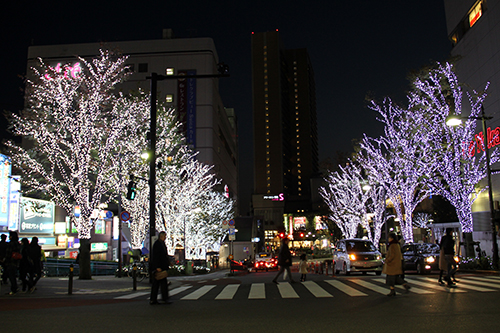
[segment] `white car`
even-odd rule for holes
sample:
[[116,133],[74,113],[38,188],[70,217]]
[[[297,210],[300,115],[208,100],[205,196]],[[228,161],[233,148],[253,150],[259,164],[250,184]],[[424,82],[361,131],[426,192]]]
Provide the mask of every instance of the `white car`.
[[371,241],[362,239],[345,239],[337,242],[333,257],[333,263],[334,271],[337,275],[340,272],[348,276],[351,272],[363,272],[364,275],[368,272],[374,272],[378,275],[382,274],[383,263],[381,254]]

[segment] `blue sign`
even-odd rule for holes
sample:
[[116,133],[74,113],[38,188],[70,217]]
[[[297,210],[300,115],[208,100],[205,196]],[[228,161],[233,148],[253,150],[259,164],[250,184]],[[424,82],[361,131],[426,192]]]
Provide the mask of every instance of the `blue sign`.
[[0,154],[0,227],[8,227],[9,211],[10,184],[11,168],[11,161],[9,157],[5,155]]

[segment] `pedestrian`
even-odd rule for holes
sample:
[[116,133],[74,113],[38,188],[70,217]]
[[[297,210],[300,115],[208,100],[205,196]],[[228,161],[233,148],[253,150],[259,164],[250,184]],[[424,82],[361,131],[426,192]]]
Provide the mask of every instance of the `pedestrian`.
[[301,254],[300,258],[299,269],[299,273],[301,274],[300,281],[304,282],[305,280],[306,282],[307,268],[307,263],[306,254]]
[[34,275],[33,280],[33,287],[35,287],[42,274],[42,251],[41,247],[38,243],[38,237],[34,236],[31,241],[30,244],[29,248],[29,252],[31,259],[33,262],[33,271]]
[[5,259],[5,264],[10,285],[11,290],[7,295],[14,295],[18,292],[17,279],[17,273],[19,265],[21,258],[21,250],[18,235],[16,231],[9,231],[9,241],[7,245]]
[[289,240],[288,238],[283,238],[281,246],[280,251],[278,255],[278,265],[280,266],[280,270],[272,281],[273,283],[278,284],[277,280],[281,274],[282,274],[286,271],[291,283],[295,283],[292,276],[291,272],[290,267],[292,264],[292,257],[288,246]]
[[402,284],[407,293],[411,287],[408,284],[401,276],[403,274],[402,265],[402,259],[403,259],[400,246],[396,234],[390,232],[389,237],[389,245],[385,262],[383,269],[383,273],[387,274],[386,279],[386,283],[390,288],[390,293],[386,296],[396,296],[395,288],[394,290],[396,284]]
[[[168,287],[167,276],[158,280],[156,274],[163,274],[168,271],[170,264],[166,246],[165,241],[166,237],[166,233],[163,231],[161,231],[158,238],[154,244],[153,247],[151,265],[151,272],[153,275],[153,282],[151,290],[150,301],[150,305],[160,304],[170,304],[171,302],[168,295]],[[161,286],[162,299],[161,303],[157,301],[158,295],[158,291]]]
[[22,283],[22,292],[34,292],[33,280],[34,264],[32,259],[30,255],[29,240],[26,238],[21,238],[21,253],[22,257],[20,261],[19,270],[19,276]]
[[0,237],[1,237],[0,244],[0,264],[2,268],[2,272],[1,279],[2,284],[7,284],[7,280],[8,278],[6,270],[5,261],[6,252],[7,246],[7,241],[6,243],[7,235],[3,233]]
[[[451,228],[446,228],[446,234],[442,237],[440,245],[441,247],[444,259],[444,263],[445,267],[441,267],[447,271],[445,279],[448,287],[453,287],[456,285],[453,281],[455,273],[457,269],[455,259],[454,261],[455,249],[455,242],[452,235],[453,229]],[[441,259],[440,262],[441,265]]]

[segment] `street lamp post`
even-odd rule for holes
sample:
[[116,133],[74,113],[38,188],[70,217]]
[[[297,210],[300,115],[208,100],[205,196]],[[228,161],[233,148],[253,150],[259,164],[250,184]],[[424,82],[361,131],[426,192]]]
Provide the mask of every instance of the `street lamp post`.
[[[489,201],[490,215],[490,220],[492,235],[493,250],[492,260],[492,264],[495,269],[498,269],[499,259],[498,246],[497,239],[495,222],[494,217],[495,216],[494,209],[494,205],[492,189],[491,174],[490,157],[490,153],[488,147],[488,137],[486,129],[486,121],[493,118],[490,116],[486,116],[482,108],[481,116],[477,117],[471,116],[463,118],[468,119],[472,119],[481,120],[482,124],[483,138],[483,146],[485,151],[486,163],[487,181]],[[457,117],[449,117],[446,123],[450,126],[455,126],[461,123],[461,118]]]
[[229,77],[227,64],[219,63],[218,68],[219,74],[182,75],[160,75],[156,73],[151,73],[151,76],[145,78],[151,80],[150,85],[150,138],[149,136],[150,144],[150,172],[149,176],[150,198],[150,207],[149,240],[150,244],[149,246],[150,260],[151,258],[153,245],[152,243],[153,237],[156,231],[155,211],[156,203],[156,134],[157,108],[157,82],[169,79],[181,79],[204,78],[210,78]]

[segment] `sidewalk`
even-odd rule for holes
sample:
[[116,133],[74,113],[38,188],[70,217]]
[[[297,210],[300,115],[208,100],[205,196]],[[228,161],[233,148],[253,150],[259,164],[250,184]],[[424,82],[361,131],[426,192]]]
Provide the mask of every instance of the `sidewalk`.
[[[93,276],[91,280],[80,280],[77,276],[73,278],[72,295],[69,294],[69,286],[70,282],[68,277],[46,277],[39,280],[37,284],[36,289],[33,293],[26,292],[22,292],[20,283],[18,286],[19,292],[14,296],[7,295],[10,291],[10,284],[1,285],[0,294],[0,299],[17,298],[59,298],[83,295],[94,295],[124,292],[134,292],[132,278],[126,277],[116,277],[112,275],[106,275],[104,276]],[[201,280],[221,278],[227,276],[230,270],[221,270],[215,272],[201,275],[183,276],[175,276],[167,278],[170,284],[169,289],[175,288],[183,284]],[[151,285],[147,278],[142,281],[137,281],[136,292],[143,292],[151,289]]]

